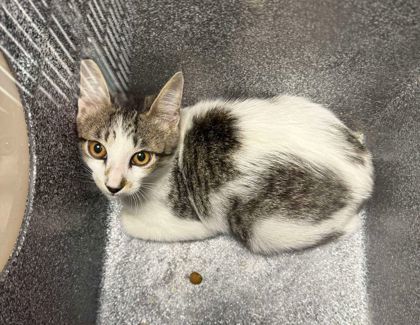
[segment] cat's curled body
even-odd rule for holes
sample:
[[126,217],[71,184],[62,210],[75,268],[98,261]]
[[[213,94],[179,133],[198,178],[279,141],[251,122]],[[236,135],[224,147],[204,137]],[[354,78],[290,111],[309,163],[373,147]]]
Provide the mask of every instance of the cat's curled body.
[[[100,138],[86,139],[83,135],[83,117],[79,113],[78,122],[82,148],[84,140],[96,140],[112,151],[114,143],[127,148],[136,142],[141,144],[133,152],[142,147],[155,154],[153,166],[139,179],[122,170],[121,178],[129,189],[120,195],[123,204],[121,219],[123,227],[129,235],[147,240],[176,241],[202,239],[224,233],[231,233],[254,252],[267,253],[309,247],[356,230],[360,224],[359,209],[372,192],[373,174],[371,156],[360,136],[350,130],[330,111],[303,98],[285,95],[267,99],[252,99],[232,101],[218,100],[200,102],[193,106],[180,110],[183,81],[182,75],[177,74],[165,86],[148,112],[129,115],[121,108],[112,108],[114,122],[109,120],[107,134],[115,134],[113,141]],[[95,181],[107,183],[113,167],[105,162],[104,170],[109,174],[102,179],[94,176]],[[91,159],[85,152],[84,159],[95,174]],[[133,197],[141,190],[141,202],[133,202]],[[128,125],[136,124],[138,132],[132,132]],[[130,188],[136,188],[135,192],[129,193]]]
[[221,233],[231,232],[254,251],[266,252],[307,247],[355,230],[360,222],[358,214],[361,204],[369,196],[372,185],[372,169],[370,156],[362,143],[328,110],[305,99],[288,96],[281,96],[270,100],[251,99],[233,102],[219,100],[202,102],[181,111],[180,138],[178,147],[164,176],[154,182],[153,193],[142,203],[142,207],[133,209],[128,201],[122,215],[122,222],[126,231],[132,236],[152,240],[182,240],[201,239]]

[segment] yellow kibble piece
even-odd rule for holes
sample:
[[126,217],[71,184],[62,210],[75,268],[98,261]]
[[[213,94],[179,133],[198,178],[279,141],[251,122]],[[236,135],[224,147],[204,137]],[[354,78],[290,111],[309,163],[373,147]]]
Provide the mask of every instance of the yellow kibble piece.
[[202,277],[199,273],[195,272],[192,272],[189,277],[191,283],[195,285],[199,285],[202,281],[203,278]]

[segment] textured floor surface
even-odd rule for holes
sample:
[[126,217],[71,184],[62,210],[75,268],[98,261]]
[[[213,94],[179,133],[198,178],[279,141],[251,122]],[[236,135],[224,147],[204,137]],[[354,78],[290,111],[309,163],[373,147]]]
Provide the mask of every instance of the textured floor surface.
[[[79,56],[95,54],[95,46],[103,53],[111,53],[117,46],[120,53],[124,51],[124,27],[112,20],[116,16],[122,17],[115,5],[115,0],[98,1],[100,7],[94,7],[92,1],[18,0],[0,0],[0,48],[12,65],[22,97],[29,127],[31,162],[31,186],[26,214],[17,246],[6,270],[0,274],[0,324],[91,324],[95,323],[103,256],[105,252],[107,200],[101,196],[88,180],[80,162],[75,131],[75,120],[79,74]],[[100,58],[96,55],[97,61],[105,68],[105,61],[109,66],[106,75],[123,73],[122,69],[109,68],[112,57]],[[114,35],[118,43],[100,42],[110,37]],[[103,18],[93,16],[92,9]],[[4,95],[0,88],[0,97]],[[5,139],[0,139],[1,146]]]
[[[122,233],[119,223],[114,214],[110,225],[108,253],[103,281],[104,290],[102,295],[99,324],[233,324],[237,323],[258,324],[365,324],[367,320],[367,299],[364,279],[365,273],[364,244],[362,232],[339,242],[297,254],[284,254],[273,257],[265,257],[252,254],[232,239],[224,237],[193,243],[160,244],[135,240]],[[196,286],[190,283],[188,276],[193,270],[203,275],[203,282]]]

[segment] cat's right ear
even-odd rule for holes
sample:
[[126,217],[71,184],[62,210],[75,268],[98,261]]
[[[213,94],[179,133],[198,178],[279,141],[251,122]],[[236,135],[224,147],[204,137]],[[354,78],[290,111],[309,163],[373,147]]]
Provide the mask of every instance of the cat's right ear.
[[158,119],[162,124],[170,127],[177,126],[180,118],[180,110],[182,98],[183,90],[184,80],[182,72],[177,72],[165,85],[160,92],[152,104],[150,109],[147,114],[153,117]]
[[106,81],[98,65],[92,59],[86,59],[81,61],[80,70],[80,95],[78,101],[78,119],[84,116],[94,113],[111,105],[111,100]]

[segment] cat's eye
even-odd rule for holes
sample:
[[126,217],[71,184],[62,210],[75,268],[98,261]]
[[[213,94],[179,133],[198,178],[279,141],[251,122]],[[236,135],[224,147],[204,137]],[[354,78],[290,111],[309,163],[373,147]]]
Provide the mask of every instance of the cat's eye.
[[107,154],[107,152],[104,146],[100,143],[96,141],[88,141],[88,151],[91,156],[96,159],[105,159]]
[[148,164],[151,161],[152,155],[150,152],[144,151],[140,151],[133,155],[131,159],[131,164],[137,166],[144,166]]

